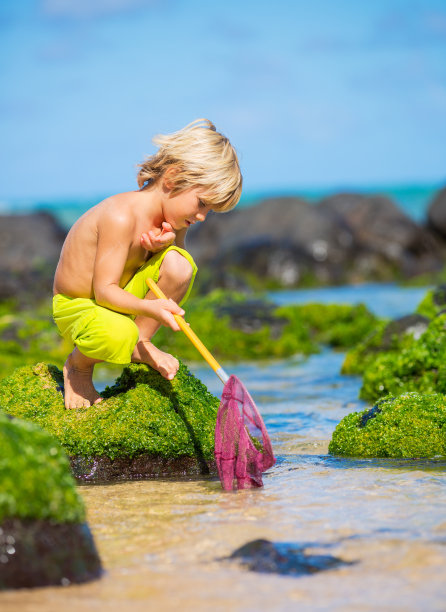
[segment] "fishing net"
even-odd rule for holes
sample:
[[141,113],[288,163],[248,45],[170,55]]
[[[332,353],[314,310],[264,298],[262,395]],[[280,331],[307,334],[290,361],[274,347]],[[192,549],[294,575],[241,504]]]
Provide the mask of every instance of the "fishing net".
[[273,465],[275,461],[270,440],[263,421],[250,395],[242,383],[236,376],[232,375],[224,386],[222,397],[217,416],[215,435],[215,456],[219,475],[223,489],[227,490],[259,487],[263,486],[262,473]]

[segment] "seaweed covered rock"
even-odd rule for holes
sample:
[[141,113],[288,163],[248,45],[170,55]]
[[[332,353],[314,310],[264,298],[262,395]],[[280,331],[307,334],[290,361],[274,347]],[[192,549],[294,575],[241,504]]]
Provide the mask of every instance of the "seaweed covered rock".
[[428,291],[418,306],[416,310],[417,313],[431,319],[446,311],[446,284],[442,284]]
[[204,385],[187,371],[183,364],[173,381],[168,381],[146,365],[131,365],[125,368],[113,387],[107,388],[103,394],[104,400],[93,407],[74,410],[65,410],[62,396],[63,374],[54,366],[42,364],[21,368],[0,382],[0,404],[7,413],[32,421],[56,437],[69,455],[75,476],[89,480],[108,480],[124,478],[136,478],[174,474],[208,473],[213,464],[214,430],[219,400],[209,393]]
[[[202,298],[195,298],[188,303],[186,318],[196,333],[213,354],[220,359],[256,359],[276,357],[282,358],[297,354],[307,355],[319,352],[319,344],[327,344],[339,348],[350,347],[357,343],[374,329],[378,320],[364,305],[308,304],[278,307],[263,297],[250,298],[226,291],[217,290]],[[161,328],[157,334],[156,339],[157,346],[167,351],[181,355],[183,359],[197,359],[197,351],[183,334],[175,334],[166,328]]]
[[379,322],[378,318],[368,310],[364,304],[351,305],[347,304],[328,304],[308,303],[308,304],[285,306],[276,310],[276,315],[289,320],[289,327],[295,335],[300,328],[306,328],[313,342],[328,345],[338,349],[343,349],[353,346],[369,335]]
[[405,348],[411,345],[420,338],[423,333],[427,330],[430,319],[420,314],[412,314],[390,321],[380,321],[374,330],[370,333],[356,346],[348,351],[343,364],[341,372],[348,375],[355,374],[361,374],[376,360],[379,355],[385,354],[390,355],[396,354]]
[[8,301],[0,302],[0,378],[11,374],[16,368],[26,365],[32,365],[43,360],[49,360],[53,363],[62,366],[68,354],[72,349],[60,336],[51,315],[51,303],[47,300],[38,305],[33,304],[32,308],[21,307],[15,300]]
[[34,425],[0,413],[0,589],[16,588],[84,582],[99,576],[101,572],[100,561],[89,529],[85,522],[85,512],[82,500],[76,489],[67,457],[61,447],[54,438]]
[[329,447],[329,453],[336,455],[359,457],[420,458],[446,457],[446,399],[444,395],[436,393],[423,395],[413,392],[394,397],[385,397],[372,408],[359,413],[353,413],[343,418],[334,431]]
[[398,351],[394,351],[380,355],[366,367],[363,376],[363,383],[360,393],[360,397],[370,401],[374,401],[388,394],[398,395],[408,391],[417,391],[421,393],[446,393],[446,313],[435,318],[429,325],[427,329],[420,337],[400,346]]

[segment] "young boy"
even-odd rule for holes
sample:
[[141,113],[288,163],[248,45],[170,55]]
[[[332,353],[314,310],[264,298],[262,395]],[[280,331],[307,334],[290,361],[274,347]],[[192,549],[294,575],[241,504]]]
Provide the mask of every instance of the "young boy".
[[[185,234],[192,224],[204,221],[209,211],[224,212],[233,208],[240,198],[242,181],[237,155],[227,138],[218,132],[209,120],[196,120],[175,134],[157,136],[154,140],[160,150],[141,164],[138,176],[139,190],[109,197],[85,213],[70,230],[63,246],[54,281],[53,316],[61,334],[76,346],[64,364],[65,407],[69,408],[88,407],[102,400],[91,382],[94,364],[103,361],[119,364],[132,362],[146,363],[171,381],[180,366],[174,357],[156,348],[150,341],[161,324],[180,330],[172,314],[185,314],[180,306],[189,295],[197,268],[191,256],[185,249]],[[146,280],[152,277],[170,299],[160,300],[147,290]]]

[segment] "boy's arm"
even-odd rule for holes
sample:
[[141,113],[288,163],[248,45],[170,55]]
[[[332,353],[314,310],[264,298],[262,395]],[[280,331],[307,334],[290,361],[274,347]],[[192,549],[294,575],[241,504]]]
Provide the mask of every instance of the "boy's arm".
[[96,256],[94,265],[93,286],[96,302],[100,305],[125,314],[141,315],[153,318],[178,332],[179,328],[172,314],[184,314],[183,310],[172,300],[148,300],[138,298],[120,287],[119,283],[127,260],[133,232],[133,222],[124,215],[116,213],[109,215],[98,223],[98,240]]

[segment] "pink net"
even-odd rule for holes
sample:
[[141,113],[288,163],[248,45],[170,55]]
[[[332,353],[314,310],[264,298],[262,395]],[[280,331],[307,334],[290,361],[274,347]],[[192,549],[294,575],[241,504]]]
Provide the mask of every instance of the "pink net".
[[232,375],[224,387],[218,412],[215,433],[215,456],[219,475],[223,489],[230,490],[235,488],[243,489],[263,486],[262,472],[274,465],[275,461],[270,440],[263,421],[250,395],[242,383],[236,376]]

